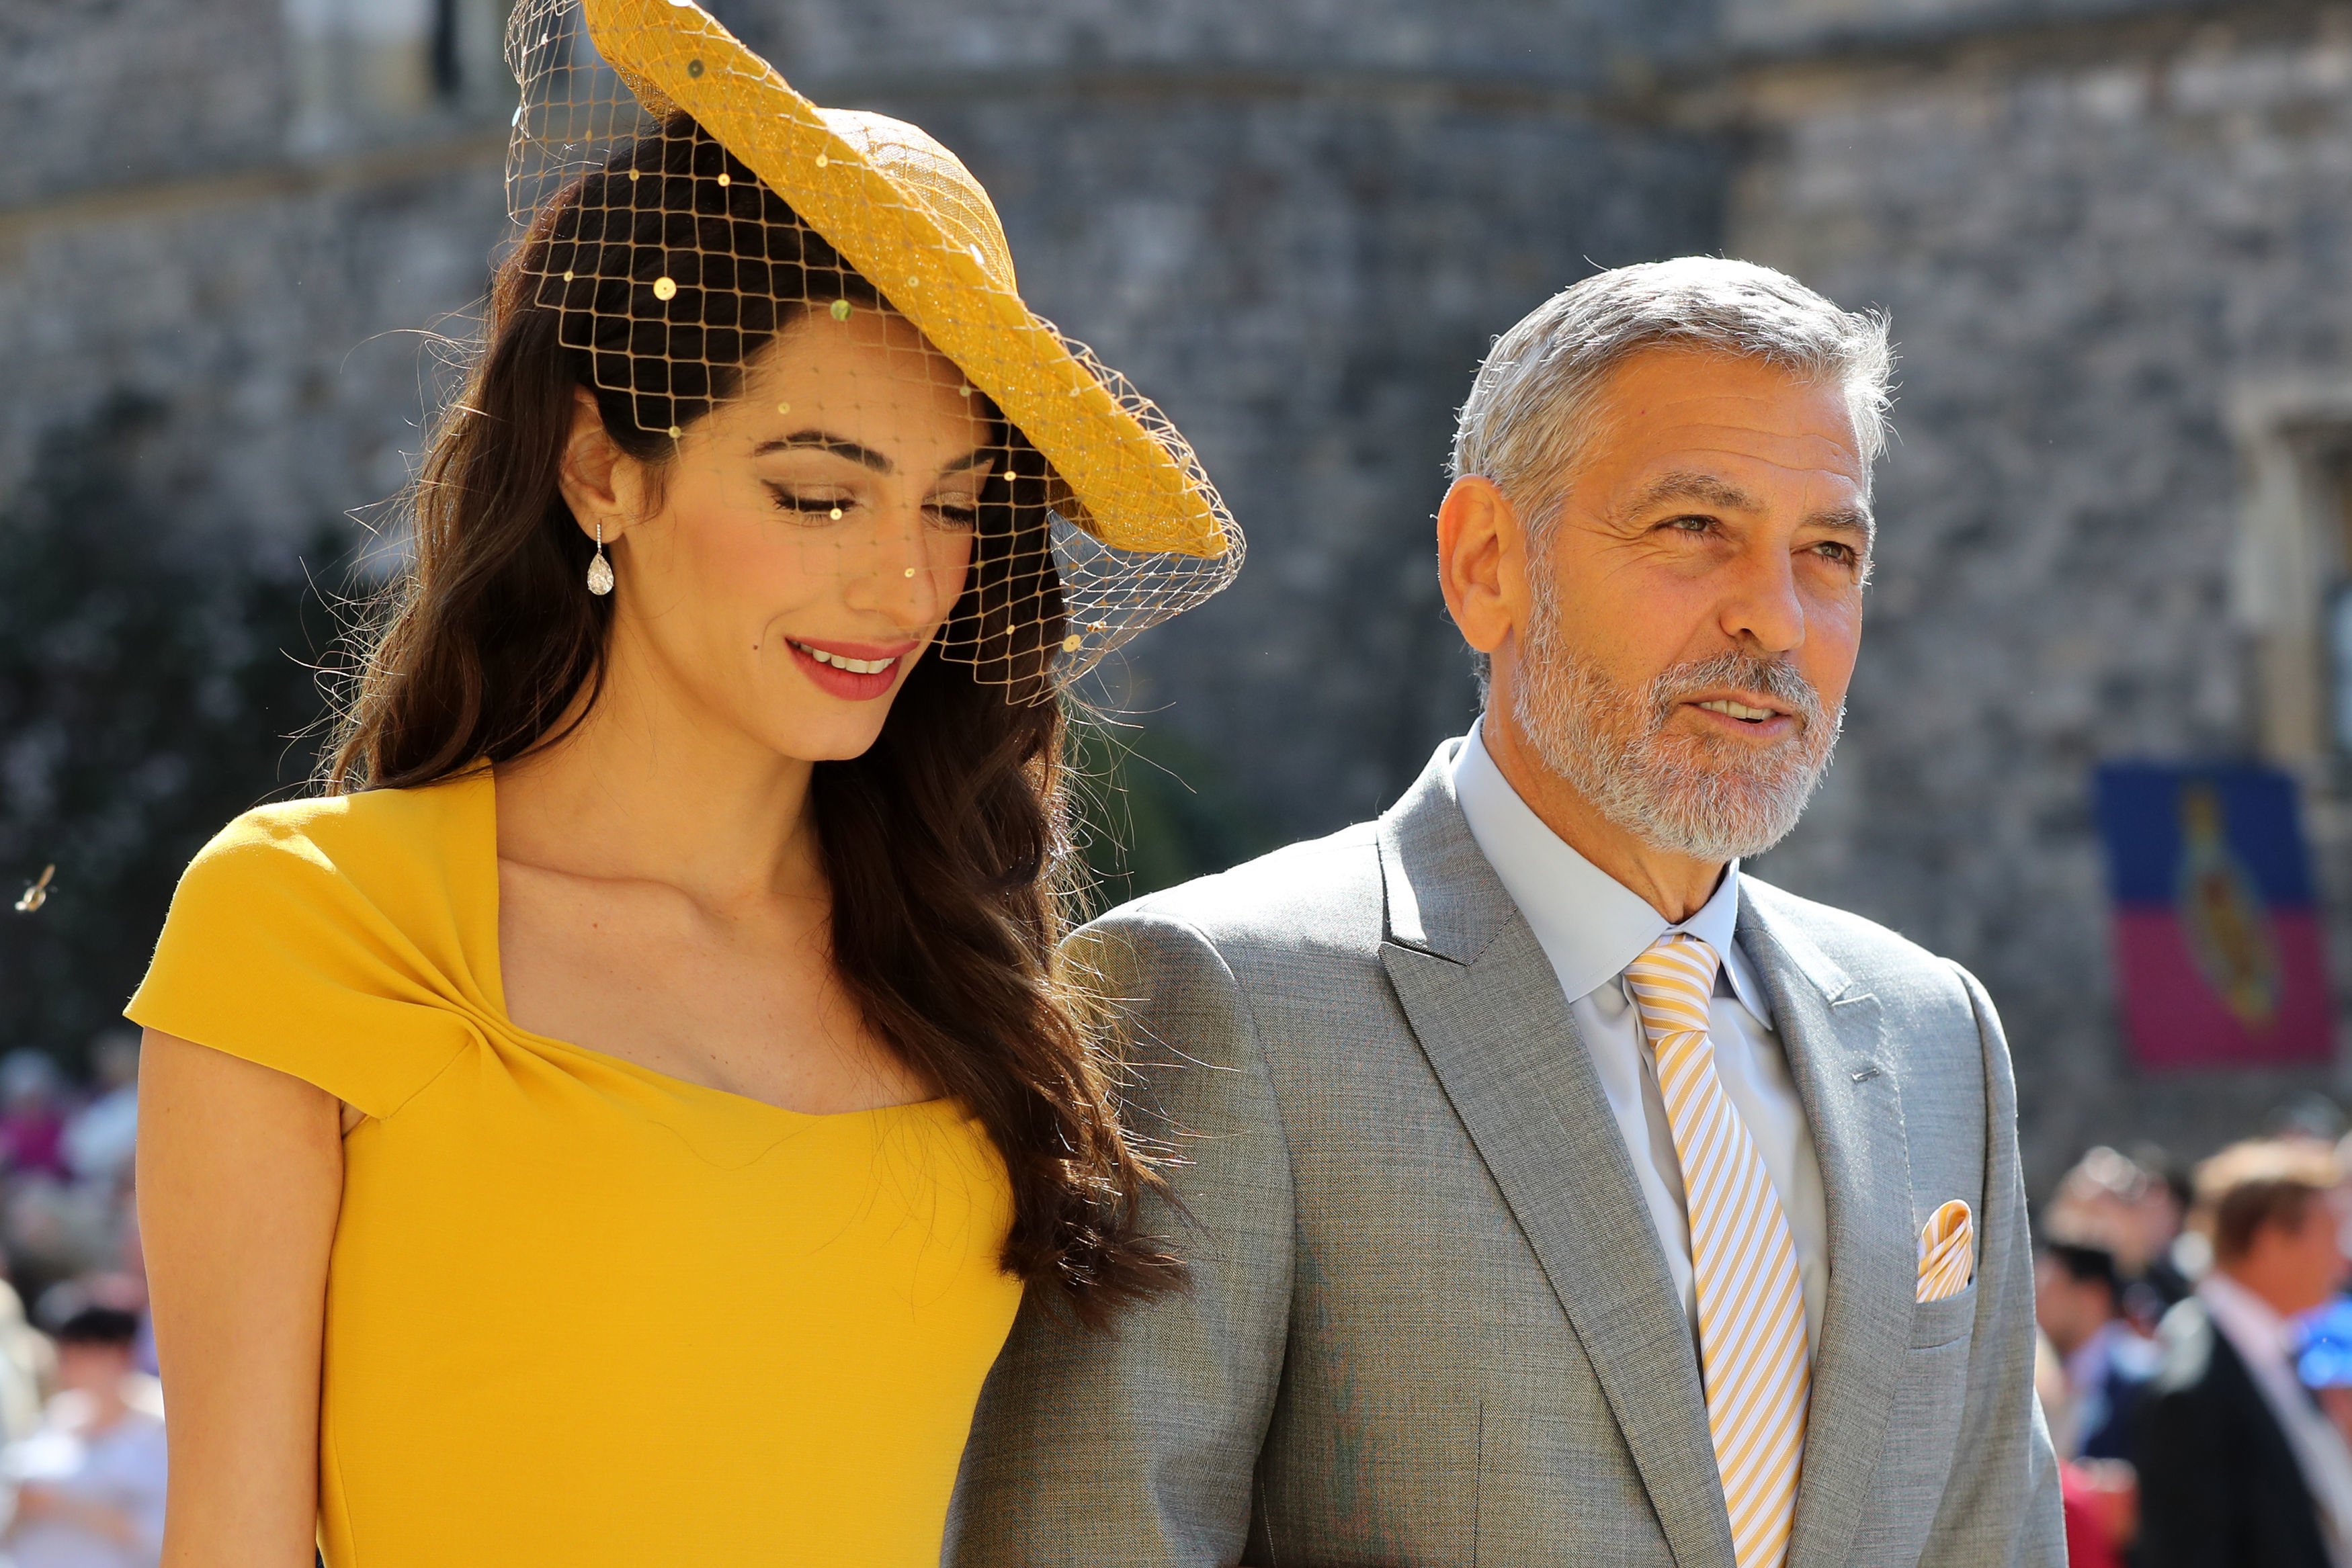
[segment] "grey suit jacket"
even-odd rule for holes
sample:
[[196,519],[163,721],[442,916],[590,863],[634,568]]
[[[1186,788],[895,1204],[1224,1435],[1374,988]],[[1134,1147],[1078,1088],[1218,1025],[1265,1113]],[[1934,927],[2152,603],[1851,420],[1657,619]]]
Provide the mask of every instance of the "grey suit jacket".
[[[1691,1333],[1630,1162],[1550,965],[1473,840],[1451,791],[1447,747],[1383,820],[1124,907],[1077,937],[1129,1012],[1139,1124],[1178,1141],[1184,1159],[1156,1222],[1190,1260],[1192,1290],[1146,1304],[1104,1338],[1026,1308],[984,1391],[950,1529],[949,1561],[962,1567],[1491,1563],[1730,1568],[1734,1559]],[[1748,882],[1738,938],[1766,985],[1816,1144],[1826,1192],[1831,1276],[1790,1559],[1796,1568],[2063,1564],[2055,1466],[2033,1397],[2031,1271],[2008,1054],[1989,999],[1968,974],[1865,921]],[[1917,1234],[1939,1204],[1958,1197],[1979,1216],[1976,1278],[1957,1299],[1915,1305]]]

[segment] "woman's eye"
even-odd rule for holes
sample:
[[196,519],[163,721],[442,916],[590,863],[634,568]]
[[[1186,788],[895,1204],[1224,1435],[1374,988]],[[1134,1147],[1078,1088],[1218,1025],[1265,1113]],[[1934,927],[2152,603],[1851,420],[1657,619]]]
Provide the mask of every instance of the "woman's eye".
[[929,508],[932,515],[945,525],[961,529],[976,528],[978,520],[977,502],[967,497],[941,498],[933,502]]
[[777,508],[801,517],[822,520],[837,520],[856,504],[854,497],[830,491],[799,491],[787,486],[771,484],[770,487]]

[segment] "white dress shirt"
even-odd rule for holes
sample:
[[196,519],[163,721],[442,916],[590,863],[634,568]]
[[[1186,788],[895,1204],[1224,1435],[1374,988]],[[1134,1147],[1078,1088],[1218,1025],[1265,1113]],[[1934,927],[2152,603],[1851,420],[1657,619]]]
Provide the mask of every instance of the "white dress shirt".
[[2352,1449],[2301,1385],[2294,1360],[2294,1329],[2260,1298],[2216,1269],[2197,1284],[2196,1292],[2215,1328],[2235,1350],[2286,1437],[2318,1510],[2321,1531],[2337,1568],[2352,1568]]
[[1535,814],[1497,768],[1474,728],[1451,764],[1454,791],[1474,839],[1529,925],[1558,977],[1630,1156],[1672,1276],[1696,1334],[1696,1312],[1684,1183],[1651,1052],[1622,976],[1627,967],[1670,930],[1683,930],[1706,941],[1723,959],[1711,1008],[1711,1037],[1718,1079],[1759,1152],[1789,1223],[1799,1269],[1811,1347],[1820,1344],[1828,1275],[1825,1208],[1817,1157],[1805,1114],[1773,1027],[1770,1005],[1736,939],[1739,868],[1729,865],[1709,903],[1678,926],[1573,850]]

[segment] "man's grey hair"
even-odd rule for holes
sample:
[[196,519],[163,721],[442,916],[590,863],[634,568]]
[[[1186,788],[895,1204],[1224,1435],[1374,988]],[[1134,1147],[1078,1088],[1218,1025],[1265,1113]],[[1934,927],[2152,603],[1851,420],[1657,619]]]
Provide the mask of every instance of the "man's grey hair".
[[1497,340],[1481,367],[1459,415],[1450,466],[1451,477],[1476,475],[1493,481],[1539,528],[1551,518],[1596,424],[1597,392],[1613,370],[1642,350],[1674,347],[1710,350],[1766,362],[1803,380],[1843,383],[1865,473],[1885,446],[1894,356],[1883,314],[1849,312],[1781,272],[1744,261],[1693,256],[1615,268],[1583,280],[1558,293]]

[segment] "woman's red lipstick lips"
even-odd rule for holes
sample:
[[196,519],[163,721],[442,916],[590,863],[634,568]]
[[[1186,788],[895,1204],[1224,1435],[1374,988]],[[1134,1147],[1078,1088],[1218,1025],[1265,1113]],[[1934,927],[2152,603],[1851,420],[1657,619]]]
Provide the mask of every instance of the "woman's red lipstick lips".
[[[821,690],[844,700],[865,701],[880,697],[894,688],[908,659],[920,645],[911,642],[886,644],[788,637],[787,645],[801,671]],[[870,664],[882,663],[887,666],[877,671],[851,671],[817,655]]]

